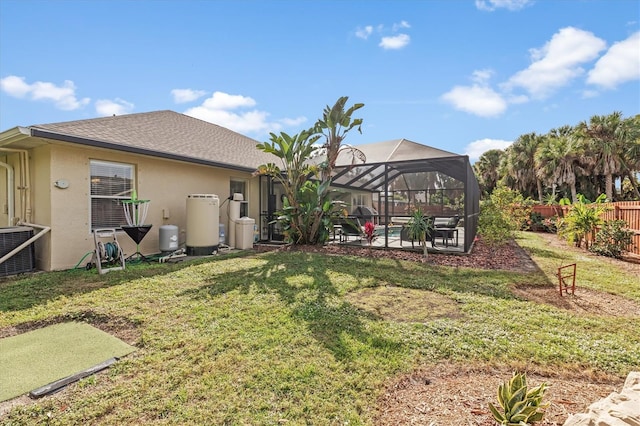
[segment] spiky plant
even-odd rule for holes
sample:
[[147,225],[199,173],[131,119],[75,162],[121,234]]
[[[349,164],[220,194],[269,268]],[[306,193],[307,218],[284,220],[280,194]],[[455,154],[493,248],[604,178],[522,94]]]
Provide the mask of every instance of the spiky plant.
[[542,400],[547,387],[546,382],[530,390],[527,389],[526,377],[526,373],[515,373],[509,381],[499,385],[497,398],[501,409],[496,408],[492,403],[488,404],[495,420],[501,425],[510,426],[527,426],[542,420],[544,414],[544,410],[548,404],[543,404]]

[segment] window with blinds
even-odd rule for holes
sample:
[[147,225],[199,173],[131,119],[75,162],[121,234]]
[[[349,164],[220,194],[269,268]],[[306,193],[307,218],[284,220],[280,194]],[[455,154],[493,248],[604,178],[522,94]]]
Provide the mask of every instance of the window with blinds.
[[104,228],[116,228],[127,224],[123,207],[121,201],[126,199],[130,199],[134,188],[134,177],[135,171],[133,165],[128,164],[91,160],[90,165],[91,229]]

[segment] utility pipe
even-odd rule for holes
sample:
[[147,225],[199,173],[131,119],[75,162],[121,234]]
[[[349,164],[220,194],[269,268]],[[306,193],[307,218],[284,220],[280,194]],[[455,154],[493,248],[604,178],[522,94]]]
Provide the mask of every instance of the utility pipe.
[[8,216],[8,226],[13,226],[15,203],[14,171],[12,166],[4,162],[0,162],[0,166],[5,167],[7,171],[7,194]]
[[[20,218],[27,222],[31,222],[31,198],[30,177],[30,173],[28,155],[28,150],[16,149],[0,147],[0,151],[9,152],[14,152],[19,154],[20,168],[20,185],[19,189],[21,190],[21,212]],[[14,201],[15,199],[15,192],[14,194]]]
[[18,225],[22,226],[26,226],[34,228],[39,228],[40,230],[37,234],[21,244],[1,258],[0,259],[0,265],[4,263],[7,260],[12,257],[31,244],[49,232],[51,228],[47,226],[33,224],[25,222],[19,222]]

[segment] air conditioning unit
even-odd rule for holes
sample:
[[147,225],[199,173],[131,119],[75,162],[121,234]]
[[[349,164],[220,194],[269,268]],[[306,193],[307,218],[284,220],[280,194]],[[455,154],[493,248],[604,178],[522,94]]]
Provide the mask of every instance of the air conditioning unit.
[[[32,272],[35,268],[35,253],[34,244],[32,243],[13,256],[0,265],[0,277],[8,276],[26,272]],[[3,257],[26,241],[33,237],[34,231],[32,227],[19,226],[15,227],[0,228],[0,257]]]

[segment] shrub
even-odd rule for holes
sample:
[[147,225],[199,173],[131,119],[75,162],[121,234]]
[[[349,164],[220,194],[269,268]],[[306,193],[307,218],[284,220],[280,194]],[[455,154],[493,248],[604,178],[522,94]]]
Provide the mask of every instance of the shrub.
[[586,204],[581,202],[573,203],[571,208],[560,223],[559,230],[559,234],[565,238],[571,243],[574,243],[576,247],[580,247],[584,239],[586,248],[589,248],[589,242],[596,228],[603,223],[601,216],[605,210],[605,206],[599,203],[593,204]]
[[513,236],[514,230],[511,222],[506,217],[503,211],[495,204],[490,200],[488,200],[483,202],[481,206],[478,224],[478,232],[482,237],[484,241],[491,245],[499,245],[504,244],[510,240]]
[[525,373],[514,373],[513,377],[507,382],[499,385],[497,398],[501,409],[496,408],[493,404],[489,403],[489,407],[492,413],[494,418],[499,424],[509,426],[526,426],[542,420],[544,414],[543,410],[547,404],[542,404],[542,400],[547,386],[544,382],[539,386],[528,391]]
[[505,219],[513,230],[522,230],[528,227],[530,216],[534,202],[530,198],[525,199],[519,191],[510,189],[504,186],[500,186],[494,190],[489,199],[503,212]]
[[515,191],[502,186],[495,189],[488,200],[483,201],[481,205],[478,226],[478,233],[482,236],[485,241],[491,245],[498,245],[503,244],[513,238],[515,231],[526,228],[530,219],[532,201],[528,199],[524,199],[519,191]]
[[632,243],[633,231],[626,229],[627,223],[623,220],[614,220],[605,222],[601,229],[596,234],[594,243],[589,250],[603,256],[618,258],[621,258],[623,253]]

